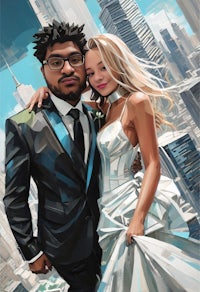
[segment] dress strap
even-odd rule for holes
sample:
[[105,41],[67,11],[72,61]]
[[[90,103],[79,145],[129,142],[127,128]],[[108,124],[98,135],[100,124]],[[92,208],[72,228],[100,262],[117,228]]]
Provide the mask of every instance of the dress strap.
[[126,107],[127,102],[130,96],[130,95],[126,97],[126,100],[123,106],[119,119],[120,122],[121,120],[123,115]]

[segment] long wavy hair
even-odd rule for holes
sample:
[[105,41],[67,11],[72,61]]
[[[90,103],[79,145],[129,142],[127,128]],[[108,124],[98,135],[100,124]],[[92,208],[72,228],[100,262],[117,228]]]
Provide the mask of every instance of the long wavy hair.
[[[88,50],[96,48],[99,50],[100,56],[105,67],[108,72],[114,80],[118,83],[120,88],[122,88],[125,93],[131,93],[139,91],[147,94],[150,98],[154,110],[156,125],[159,129],[161,124],[171,125],[165,118],[163,114],[158,108],[158,101],[162,98],[166,100],[169,106],[172,106],[173,103],[168,91],[163,85],[164,80],[160,79],[148,71],[158,69],[160,67],[156,64],[137,57],[133,54],[125,43],[119,38],[115,35],[111,34],[102,34],[93,37],[88,40],[87,45]],[[101,103],[105,102],[105,97],[98,95],[100,94],[91,87],[93,89],[92,100],[98,100],[99,98]],[[120,75],[119,79],[115,78]]]

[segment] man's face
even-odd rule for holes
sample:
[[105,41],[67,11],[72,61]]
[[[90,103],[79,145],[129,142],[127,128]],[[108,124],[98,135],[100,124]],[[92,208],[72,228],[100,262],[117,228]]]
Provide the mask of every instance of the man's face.
[[[75,106],[80,99],[82,91],[85,87],[86,77],[85,71],[84,64],[78,66],[74,66],[70,65],[69,61],[65,61],[63,68],[54,70],[50,69],[48,64],[43,65],[41,70],[46,81],[47,85],[53,94],[58,97],[64,100]],[[81,52],[77,45],[71,41],[69,41],[62,43],[56,43],[51,47],[47,49],[45,60],[56,57],[67,58],[75,54],[81,54]]]

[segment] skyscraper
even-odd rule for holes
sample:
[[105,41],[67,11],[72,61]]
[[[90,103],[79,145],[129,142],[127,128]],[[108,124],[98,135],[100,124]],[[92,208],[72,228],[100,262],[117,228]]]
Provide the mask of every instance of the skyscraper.
[[189,201],[196,211],[199,212],[200,204],[199,192],[200,186],[200,153],[197,148],[195,143],[187,133],[180,132],[178,133],[166,133],[159,138],[159,142],[161,159],[162,163],[165,173],[174,179],[183,197],[187,201]]
[[192,83],[185,85],[185,87],[179,92],[185,104],[193,119],[193,120],[200,129],[200,78],[196,79],[194,79]]
[[132,0],[110,0],[112,1],[104,0],[97,0],[101,8],[100,18],[106,30],[111,33],[118,35],[128,46],[133,53],[138,57],[153,61],[159,64],[165,63],[165,59],[147,23],[138,6],[136,2]]
[[[28,0],[21,0],[15,1],[9,0],[3,1],[5,0],[0,0],[0,46],[1,54],[5,57],[7,61],[10,65],[16,62],[28,52],[26,47],[32,40],[32,35],[40,28],[40,24]],[[0,58],[0,67],[4,66],[4,61]]]
[[177,42],[180,44],[186,55],[186,56],[193,52],[194,50],[193,45],[192,45],[188,35],[187,34],[184,28],[181,28],[177,23],[173,22],[171,23],[173,24],[171,24],[174,31],[177,37]]
[[190,1],[182,0],[176,0],[184,15],[193,31],[197,36],[200,41],[200,28],[199,30],[200,24],[199,16],[200,14],[200,2],[197,0],[188,0]]
[[33,85],[29,85],[21,84],[17,79],[10,67],[5,58],[2,56],[5,63],[11,75],[16,87],[16,91],[13,94],[16,99],[17,102],[21,107],[22,110],[28,103],[31,97],[34,93],[35,91],[32,86]]
[[74,1],[68,0],[59,0],[56,2],[59,2],[62,8],[66,18],[66,21],[68,21],[71,23],[75,23],[80,25],[85,24],[84,29],[84,34],[85,32],[87,38],[99,33],[99,31],[90,13],[84,0],[72,0]]
[[86,5],[84,0],[56,0],[58,1],[51,0],[47,1],[41,0],[29,0],[36,14],[42,25],[42,26],[47,25],[55,19],[59,21],[69,22],[70,24],[74,23],[80,25],[85,24],[84,32],[88,38],[99,32],[97,27]]
[[181,51],[176,42],[172,37],[168,31],[167,29],[164,29],[160,31],[161,35],[163,38],[171,54],[171,57],[173,61],[177,66],[183,78],[189,77],[188,76],[187,70],[188,72],[191,68],[186,56]]

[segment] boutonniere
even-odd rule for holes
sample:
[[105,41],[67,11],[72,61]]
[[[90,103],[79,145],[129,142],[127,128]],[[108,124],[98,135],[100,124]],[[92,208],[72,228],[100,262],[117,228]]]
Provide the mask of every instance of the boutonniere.
[[105,113],[104,115],[101,111],[97,110],[93,110],[92,112],[93,118],[94,116],[94,121],[104,119],[105,117]]
[[100,128],[105,124],[105,116],[106,116],[102,111],[93,109],[92,111],[92,115],[93,117],[94,123],[96,126],[97,131],[101,129]]

